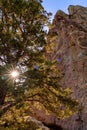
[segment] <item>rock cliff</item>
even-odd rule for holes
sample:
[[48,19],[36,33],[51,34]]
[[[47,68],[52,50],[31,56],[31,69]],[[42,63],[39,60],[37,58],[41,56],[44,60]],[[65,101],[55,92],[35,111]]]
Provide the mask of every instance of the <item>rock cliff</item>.
[[70,5],[68,9],[69,13],[70,14],[65,14],[63,11],[59,10],[56,14],[54,18],[52,26],[49,32],[49,35],[52,35],[52,37],[49,41],[49,44],[52,44],[54,48],[51,54],[48,54],[51,60],[55,59],[57,60],[59,69],[63,72],[64,77],[62,81],[62,84],[64,88],[67,86],[71,88],[73,92],[72,95],[74,97],[79,101],[79,108],[78,113],[67,119],[60,121],[60,123],[62,126],[64,128],[68,130],[87,130],[87,7],[78,6],[74,6]]

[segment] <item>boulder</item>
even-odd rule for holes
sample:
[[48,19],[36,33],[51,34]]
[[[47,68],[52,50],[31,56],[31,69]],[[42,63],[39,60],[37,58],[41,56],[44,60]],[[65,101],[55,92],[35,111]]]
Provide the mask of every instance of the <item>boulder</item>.
[[41,121],[39,121],[32,117],[28,116],[25,117],[25,121],[29,126],[29,130],[51,130],[45,126],[44,125]]

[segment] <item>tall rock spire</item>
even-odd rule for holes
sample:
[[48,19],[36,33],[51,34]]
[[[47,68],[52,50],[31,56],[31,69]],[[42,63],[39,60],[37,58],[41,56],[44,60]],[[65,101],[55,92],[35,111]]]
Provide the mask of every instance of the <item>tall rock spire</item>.
[[53,21],[52,27],[49,32],[49,36],[55,33],[56,35],[56,37],[53,36],[49,42],[49,44],[53,44],[54,47],[52,52],[49,54],[51,59],[56,59],[58,62],[58,66],[63,73],[64,75],[64,77],[61,84],[62,84],[64,88],[68,86],[71,88],[73,92],[72,95],[74,97],[79,101],[79,105],[80,105],[78,112],[74,115],[68,119],[61,121],[60,122],[61,125],[68,130],[87,130],[87,7],[78,6],[74,6],[70,5],[68,9],[69,10],[69,14],[65,14],[63,11],[59,10],[56,14]]

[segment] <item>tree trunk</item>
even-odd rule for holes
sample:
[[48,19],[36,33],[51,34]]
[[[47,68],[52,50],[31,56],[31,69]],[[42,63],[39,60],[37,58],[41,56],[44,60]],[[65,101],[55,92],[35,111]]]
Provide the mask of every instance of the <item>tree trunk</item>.
[[5,83],[0,83],[0,105],[3,105],[4,103],[7,92],[7,88]]

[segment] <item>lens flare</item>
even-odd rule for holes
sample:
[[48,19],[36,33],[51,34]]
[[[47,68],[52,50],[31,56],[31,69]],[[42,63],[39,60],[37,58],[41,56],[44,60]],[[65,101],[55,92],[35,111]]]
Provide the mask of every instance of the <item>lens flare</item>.
[[18,71],[14,70],[11,72],[10,73],[11,77],[13,78],[17,78],[19,75]]

